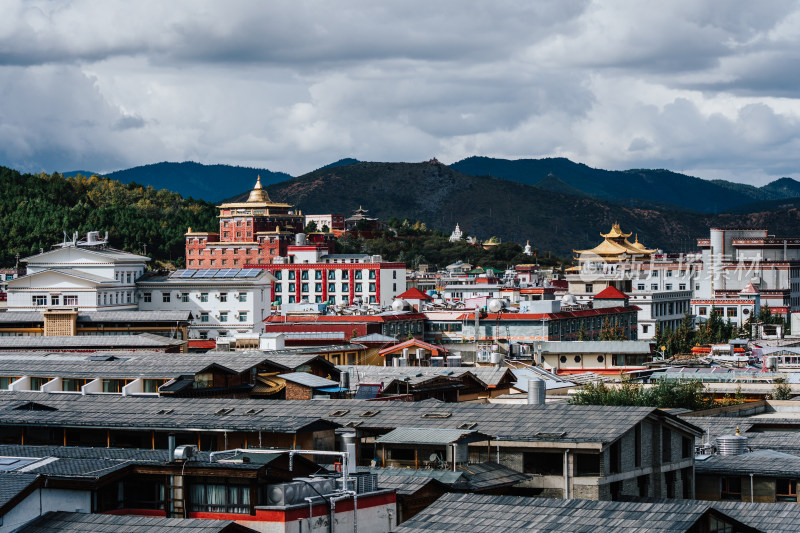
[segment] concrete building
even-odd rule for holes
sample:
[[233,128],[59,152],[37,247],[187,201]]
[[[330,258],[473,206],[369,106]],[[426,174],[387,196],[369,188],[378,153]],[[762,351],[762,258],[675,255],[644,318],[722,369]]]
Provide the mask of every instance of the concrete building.
[[710,309],[711,305],[721,310],[724,318],[738,325],[743,323],[758,310],[753,300],[754,291],[744,292],[746,288],[753,287],[759,296],[758,306],[769,308],[773,314],[784,316],[788,321],[790,312],[800,310],[800,239],[770,236],[766,228],[711,228],[709,237],[698,239],[697,244],[701,251],[696,261],[702,265],[702,275],[694,281],[693,313],[702,318],[701,308]]
[[304,235],[299,235],[296,244],[287,248],[287,258],[267,265],[251,265],[252,267],[269,271],[277,279],[272,288],[271,297],[276,306],[304,302],[344,306],[352,305],[373,304],[382,307],[389,307],[396,297],[406,290],[405,263],[385,262],[381,257],[362,254],[329,254],[324,246],[306,243]]
[[214,339],[238,333],[263,332],[263,321],[271,312],[271,291],[275,278],[265,270],[232,268],[228,269],[186,269],[167,274],[156,272],[150,273],[137,281],[137,291],[140,311],[189,311],[195,319],[189,326],[188,339]]
[[76,235],[72,240],[56,245],[55,249],[22,259],[27,266],[27,275],[8,281],[8,311],[25,311],[68,308],[84,311],[110,310],[117,311],[131,311],[137,309],[136,280],[145,273],[150,258],[107,247],[107,239],[101,239],[98,232],[88,232],[86,240],[78,241]]

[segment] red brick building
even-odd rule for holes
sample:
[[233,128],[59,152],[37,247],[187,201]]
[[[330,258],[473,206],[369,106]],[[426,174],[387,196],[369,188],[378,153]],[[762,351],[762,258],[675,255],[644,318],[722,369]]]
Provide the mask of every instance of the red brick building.
[[[259,179],[245,202],[225,203],[219,206],[219,232],[192,232],[191,227],[186,234],[186,268],[191,269],[226,268],[240,268],[246,264],[270,264],[277,257],[286,255],[288,246],[294,243],[295,235],[303,232],[304,216],[290,204],[273,202],[262,187]],[[333,245],[330,239],[326,244]]]

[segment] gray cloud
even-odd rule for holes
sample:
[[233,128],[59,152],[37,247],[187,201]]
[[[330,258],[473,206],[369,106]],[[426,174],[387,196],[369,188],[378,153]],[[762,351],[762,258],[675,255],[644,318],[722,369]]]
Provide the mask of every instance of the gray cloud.
[[800,109],[797,104],[797,62],[800,14],[797,2],[734,3],[607,1],[495,2],[466,6],[462,1],[382,3],[360,0],[338,2],[288,1],[150,1],[62,2],[7,0],[0,26],[0,153],[4,164],[27,170],[114,169],[164,160],[253,165],[299,174],[348,155],[364,160],[422,160],[434,156],[448,162],[475,154],[502,157],[564,156],[595,166],[610,168],[660,167],[759,183],[784,175],[797,175]]

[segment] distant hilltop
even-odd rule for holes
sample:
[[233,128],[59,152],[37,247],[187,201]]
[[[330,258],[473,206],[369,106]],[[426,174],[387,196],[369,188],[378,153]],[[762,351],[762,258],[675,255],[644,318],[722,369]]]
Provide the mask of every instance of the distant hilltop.
[[[800,181],[786,177],[760,187],[723,180],[706,180],[666,170],[640,169],[621,171],[597,169],[563,158],[524,159],[512,160],[473,156],[450,165],[452,169],[469,176],[488,176],[532,186],[548,191],[609,201],[631,207],[638,206],[648,208],[657,206],[708,213],[717,213],[735,209],[739,211],[774,209],[781,201],[800,198]],[[107,176],[125,183],[133,182],[174,191],[184,196],[216,202],[231,198],[248,190],[256,176],[260,176],[264,186],[280,183],[293,178],[289,174],[272,170],[225,165],[205,165],[192,162],[174,163],[162,162],[109,173]],[[363,163],[356,159],[346,157],[307,174]],[[70,171],[63,175],[93,175],[87,171]]]

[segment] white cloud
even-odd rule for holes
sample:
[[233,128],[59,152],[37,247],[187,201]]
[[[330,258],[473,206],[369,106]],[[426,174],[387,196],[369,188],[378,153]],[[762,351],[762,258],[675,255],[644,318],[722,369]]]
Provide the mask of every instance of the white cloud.
[[139,1],[69,2],[6,0],[0,20],[0,153],[4,164],[26,170],[110,170],[164,160],[251,165],[300,174],[346,156],[364,160],[421,161],[435,155],[447,163],[473,154],[500,157],[564,156],[603,168],[663,167],[694,172],[703,177],[722,177],[760,182],[796,172],[800,139],[797,60],[800,16],[796,2],[730,3],[607,1],[494,2],[467,6],[460,1],[383,3],[361,0],[338,2],[286,1]]

